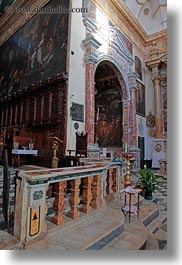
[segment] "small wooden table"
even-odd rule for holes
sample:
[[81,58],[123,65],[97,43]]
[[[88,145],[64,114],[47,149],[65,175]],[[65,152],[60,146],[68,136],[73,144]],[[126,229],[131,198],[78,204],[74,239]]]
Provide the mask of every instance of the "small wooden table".
[[18,149],[13,149],[12,152],[12,165],[15,166],[19,167],[20,163],[20,157],[26,155],[26,156],[29,155],[36,155],[38,154],[38,150],[28,150],[24,149],[26,150]]
[[[121,192],[125,192],[125,203],[122,209],[122,210],[125,215],[128,214],[129,216],[129,222],[130,224],[131,215],[132,213],[136,213],[137,215],[138,220],[139,219],[140,205],[140,197],[139,197],[142,191],[143,191],[142,187],[138,187],[134,186],[135,187],[129,186],[128,187],[121,191]],[[133,195],[137,196],[137,206],[132,206],[132,197]],[[127,197],[129,197],[129,201],[127,206],[127,204]]]

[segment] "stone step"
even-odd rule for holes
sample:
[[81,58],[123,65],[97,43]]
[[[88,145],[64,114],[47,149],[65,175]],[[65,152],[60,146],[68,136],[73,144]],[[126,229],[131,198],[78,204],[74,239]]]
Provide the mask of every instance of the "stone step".
[[[131,216],[131,223],[128,222],[128,214],[125,219],[121,211],[121,201],[116,200],[107,204],[107,209],[103,216],[98,216],[92,220],[92,213],[89,218],[89,224],[88,221],[88,215],[86,215],[84,221],[80,218],[80,223],[76,224],[77,220],[73,221],[74,227],[70,227],[70,223],[67,221],[67,229],[64,224],[63,227],[62,233],[58,227],[49,232],[48,236],[42,241],[36,243],[31,246],[26,247],[26,249],[31,249],[38,248],[36,249],[51,248],[65,250],[81,249],[86,250],[113,249],[122,249],[135,250],[144,249],[147,243],[148,235],[148,231],[144,224],[150,223],[158,214],[158,209],[156,205],[152,203],[142,204],[140,208],[140,219],[138,220],[135,216]],[[121,220],[118,222],[119,219],[123,219]]]
[[19,249],[19,245],[20,247],[19,241],[7,232],[4,230],[0,230],[0,250],[6,250]]
[[[157,206],[157,205],[150,201],[146,201],[144,198],[140,198],[140,211],[139,218],[138,220],[134,214],[131,215],[131,221],[129,224],[129,218],[127,214],[125,220],[123,233],[116,238],[103,248],[108,250],[112,249],[135,250],[147,249],[149,249],[153,247],[153,249],[159,249],[158,243],[156,239],[150,235],[148,230],[145,225],[147,225],[155,219],[159,214],[159,210]],[[120,209],[123,202],[121,197],[121,201],[119,200],[114,201],[109,204],[109,207],[114,207],[114,208],[119,210]],[[133,199],[133,205],[136,205],[135,199]]]
[[148,235],[147,240],[145,246],[145,250],[159,250],[159,245],[158,241],[153,234],[149,231],[148,230]]
[[[54,224],[48,221],[48,234],[44,238],[24,247],[28,250],[38,249],[47,249],[70,250],[88,250],[111,249],[120,249],[135,250],[144,249],[154,243],[148,235],[148,231],[146,227],[152,220],[158,216],[158,209],[157,205],[151,202],[146,201],[141,198],[140,214],[138,219],[133,214],[131,217],[131,223],[128,222],[128,215],[125,217],[121,210],[121,208],[123,201],[114,199],[116,200],[107,204],[103,203],[101,208],[93,211],[89,214],[80,213],[80,218],[73,220],[65,215],[65,224],[57,226]],[[18,247],[15,243],[15,249]]]
[[135,218],[133,218],[130,223],[127,220],[126,222],[125,220],[123,233],[113,240],[102,249],[105,250],[114,250],[118,249],[123,250],[140,250],[145,249],[145,247],[147,240],[148,236],[148,232],[146,228],[143,224],[142,222]]
[[[97,249],[97,250],[102,248],[112,240],[120,234],[122,233],[125,218],[122,212],[111,208],[107,208],[103,216],[99,218],[94,218],[90,224],[88,222],[82,223],[82,227],[80,227],[80,229],[73,230],[66,234],[66,238],[60,238],[60,244],[66,248],[67,249],[81,249],[90,250]],[[87,218],[89,217],[88,215]],[[52,241],[53,237],[51,240]]]

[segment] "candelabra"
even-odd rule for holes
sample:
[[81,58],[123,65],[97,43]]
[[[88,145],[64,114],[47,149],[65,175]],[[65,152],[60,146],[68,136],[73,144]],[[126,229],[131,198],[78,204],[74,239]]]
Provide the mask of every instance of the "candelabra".
[[126,187],[131,185],[131,181],[130,178],[131,174],[130,171],[131,165],[130,160],[134,158],[132,157],[134,157],[132,153],[124,153],[122,154],[123,158],[125,158],[127,162],[126,171],[125,179],[124,182],[124,186]]

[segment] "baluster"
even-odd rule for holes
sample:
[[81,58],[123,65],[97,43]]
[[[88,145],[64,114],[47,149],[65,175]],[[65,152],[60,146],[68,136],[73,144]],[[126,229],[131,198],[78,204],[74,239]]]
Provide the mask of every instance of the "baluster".
[[90,213],[92,209],[90,205],[91,203],[92,197],[91,186],[92,188],[93,177],[91,176],[87,178],[83,178],[83,192],[82,197],[83,205],[81,209],[80,210],[85,213]]
[[72,218],[73,219],[75,219],[79,217],[79,215],[78,208],[77,208],[80,201],[79,194],[79,190],[80,192],[79,186],[81,182],[81,180],[79,179],[75,179],[70,181],[71,188],[70,189],[71,193],[69,201],[71,209],[68,213],[68,216]]
[[107,191],[106,200],[107,202],[111,201],[113,198],[113,191],[112,186],[113,188],[113,170],[111,167],[109,170],[108,168],[107,175],[106,183],[107,181],[106,193]]
[[98,209],[101,205],[102,202],[101,195],[102,190],[101,185],[101,181],[102,177],[101,175],[97,175],[99,176],[95,176],[93,179],[92,186],[92,198],[93,198],[91,203],[91,207],[95,209]]
[[112,185],[113,192],[117,192],[118,190],[118,177],[117,170],[115,167],[113,170],[112,177],[113,183],[113,187]]
[[63,214],[65,202],[64,204],[64,198],[66,183],[66,181],[63,182],[60,182],[56,183],[54,187],[55,187],[55,198],[53,206],[55,212],[55,216],[53,218],[53,222],[58,225],[64,223],[64,219]]

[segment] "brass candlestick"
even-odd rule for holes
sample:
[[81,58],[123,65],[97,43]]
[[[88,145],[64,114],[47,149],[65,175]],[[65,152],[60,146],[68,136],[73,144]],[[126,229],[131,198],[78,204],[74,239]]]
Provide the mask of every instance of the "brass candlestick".
[[123,158],[125,158],[127,162],[126,171],[125,179],[124,180],[124,186],[126,187],[131,185],[130,174],[131,176],[130,171],[130,169],[131,165],[130,160],[133,159],[133,154],[131,153],[124,153],[122,154]]
[[58,166],[58,161],[59,159],[57,157],[58,143],[62,143],[63,141],[58,138],[58,137],[50,135],[49,133],[48,135],[48,139],[51,140],[52,140],[52,147],[53,153],[52,164],[52,168],[57,168]]

